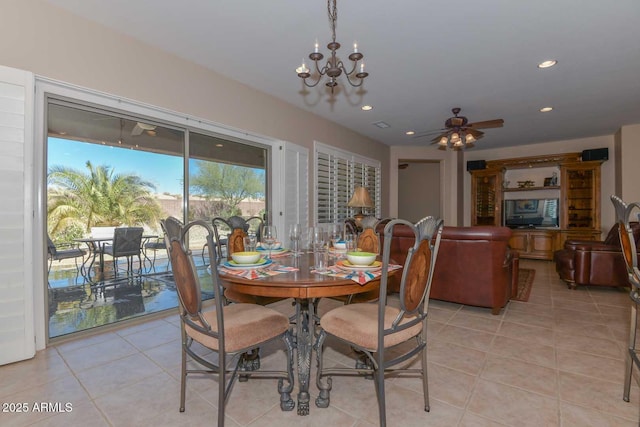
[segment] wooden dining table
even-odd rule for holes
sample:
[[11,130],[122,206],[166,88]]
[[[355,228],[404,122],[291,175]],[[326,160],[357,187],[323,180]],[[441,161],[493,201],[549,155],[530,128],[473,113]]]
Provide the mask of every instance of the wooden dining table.
[[[224,288],[235,293],[261,297],[294,298],[296,310],[295,317],[295,333],[294,346],[296,350],[297,364],[297,375],[299,383],[299,387],[297,411],[298,415],[308,415],[310,398],[309,390],[312,350],[315,337],[315,329],[317,318],[315,310],[319,298],[344,296],[372,291],[379,289],[380,277],[363,284],[359,284],[349,278],[337,277],[312,272],[313,260],[313,253],[302,253],[302,254],[273,258],[274,263],[296,268],[299,270],[256,279],[250,279],[230,274],[225,274],[224,270],[220,270],[220,278]],[[398,270],[388,273],[395,274]]]

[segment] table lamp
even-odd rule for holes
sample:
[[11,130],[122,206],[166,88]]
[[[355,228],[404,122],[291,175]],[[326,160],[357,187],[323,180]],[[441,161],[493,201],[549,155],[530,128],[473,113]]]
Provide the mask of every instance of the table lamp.
[[370,208],[375,207],[366,188],[359,186],[354,189],[353,194],[347,205],[349,207],[356,208],[360,208],[360,212],[354,215],[355,222],[358,227],[361,227],[361,221],[364,216],[363,212],[363,208]]

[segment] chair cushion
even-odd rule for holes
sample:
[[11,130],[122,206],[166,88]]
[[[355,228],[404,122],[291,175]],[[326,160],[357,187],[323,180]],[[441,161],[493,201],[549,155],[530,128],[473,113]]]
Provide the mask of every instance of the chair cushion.
[[[235,352],[256,346],[285,332],[289,327],[289,319],[283,314],[269,308],[252,304],[232,304],[224,307],[223,311],[225,328],[225,346],[227,352]],[[189,336],[205,346],[214,350],[219,350],[217,339],[197,331],[185,324],[186,331]],[[217,320],[215,311],[203,312],[204,319],[210,324],[213,331],[217,331]]]
[[[330,311],[321,317],[320,325],[328,333],[342,339],[353,343],[368,350],[373,351],[377,350],[378,304],[352,304],[339,307]],[[422,322],[413,326],[386,336],[383,344],[387,348],[405,341],[419,334],[422,329]],[[400,311],[397,307],[386,306],[384,326],[388,330]],[[402,320],[401,324],[406,323],[413,318],[409,316]]]

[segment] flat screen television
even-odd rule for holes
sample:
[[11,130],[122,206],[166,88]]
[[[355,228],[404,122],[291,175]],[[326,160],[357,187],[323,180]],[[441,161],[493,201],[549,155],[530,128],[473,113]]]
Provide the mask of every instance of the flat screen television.
[[548,228],[559,227],[559,198],[531,198],[529,199],[522,199],[504,200],[503,219],[504,225],[513,228]]

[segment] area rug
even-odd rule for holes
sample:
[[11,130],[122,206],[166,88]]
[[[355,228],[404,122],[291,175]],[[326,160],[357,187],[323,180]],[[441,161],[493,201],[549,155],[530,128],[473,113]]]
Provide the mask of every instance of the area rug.
[[511,298],[517,301],[527,302],[528,301],[532,286],[535,275],[535,270],[533,269],[520,268],[518,275],[518,290],[516,295]]

